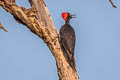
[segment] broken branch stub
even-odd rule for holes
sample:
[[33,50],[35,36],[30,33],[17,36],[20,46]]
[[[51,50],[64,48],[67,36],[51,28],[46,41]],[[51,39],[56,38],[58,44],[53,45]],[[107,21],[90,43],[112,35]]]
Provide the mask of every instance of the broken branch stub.
[[0,29],[5,30],[3,31],[8,32],[2,25],[0,21]]

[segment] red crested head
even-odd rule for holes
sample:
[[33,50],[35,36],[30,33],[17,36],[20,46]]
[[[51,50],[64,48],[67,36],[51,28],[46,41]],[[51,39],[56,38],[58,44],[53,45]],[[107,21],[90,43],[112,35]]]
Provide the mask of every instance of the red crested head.
[[70,13],[64,12],[62,13],[62,17],[65,21],[66,20],[69,14]]
[[76,18],[76,16],[75,15],[71,15],[71,14],[67,12],[63,12],[62,14],[62,18],[66,21],[72,19],[72,18]]

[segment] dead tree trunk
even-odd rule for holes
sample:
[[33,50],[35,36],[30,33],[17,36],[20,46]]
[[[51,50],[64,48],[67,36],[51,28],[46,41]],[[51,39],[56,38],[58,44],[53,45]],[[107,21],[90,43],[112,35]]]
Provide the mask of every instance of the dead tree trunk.
[[23,7],[18,6],[15,2],[15,0],[0,0],[0,6],[5,9],[5,10],[13,15],[17,22],[18,22],[25,25],[34,33],[42,39],[43,39],[43,40],[47,45],[51,51],[56,61],[57,68],[58,74],[60,80],[78,80],[79,78],[76,70],[75,72],[70,66],[66,60],[63,52],[60,45],[59,38],[57,31],[54,26],[52,22],[51,17],[45,3],[44,4],[44,0],[29,0],[30,4],[31,4],[31,8],[27,9]]

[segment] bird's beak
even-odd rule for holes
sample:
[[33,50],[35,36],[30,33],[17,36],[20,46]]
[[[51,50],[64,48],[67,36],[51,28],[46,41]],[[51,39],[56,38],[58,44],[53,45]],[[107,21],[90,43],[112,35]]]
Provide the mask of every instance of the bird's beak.
[[76,18],[76,16],[77,15],[73,14],[69,16],[71,16],[71,18]]

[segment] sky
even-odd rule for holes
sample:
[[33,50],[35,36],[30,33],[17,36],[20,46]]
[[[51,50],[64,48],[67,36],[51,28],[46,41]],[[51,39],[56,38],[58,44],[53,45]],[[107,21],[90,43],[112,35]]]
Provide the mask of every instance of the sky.
[[[76,59],[77,70],[80,77],[80,80],[120,80],[120,76],[119,78],[120,72],[120,35],[120,1],[118,0],[113,0],[113,1],[118,8],[113,8],[109,2],[109,0],[55,0],[49,1],[51,0],[45,0],[46,3],[52,17],[53,22],[56,27],[59,33],[60,28],[64,23],[63,19],[61,17],[61,13],[64,12],[69,12],[77,15],[77,18],[71,20],[71,25],[75,29],[76,35],[75,57]],[[10,14],[0,7],[0,20],[2,24],[8,31],[7,33],[2,30],[0,30],[0,80],[59,80],[57,73],[56,64],[53,56],[48,48],[44,42],[37,36],[30,32],[30,30],[25,26],[21,24],[18,24]],[[23,7],[29,8],[30,6],[27,0],[17,0],[17,4],[20,6],[25,6]]]

